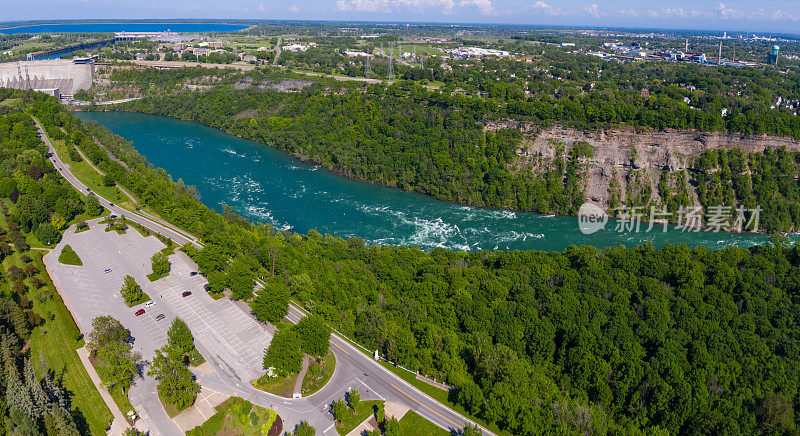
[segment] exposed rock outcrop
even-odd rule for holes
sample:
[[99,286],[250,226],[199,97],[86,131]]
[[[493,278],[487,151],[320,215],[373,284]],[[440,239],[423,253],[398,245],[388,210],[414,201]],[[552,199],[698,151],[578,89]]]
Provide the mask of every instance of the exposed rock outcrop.
[[487,124],[486,129],[515,128],[523,132],[523,139],[517,152],[520,158],[520,167],[535,171],[561,155],[567,156],[570,149],[580,143],[589,143],[594,149],[593,157],[583,159],[586,185],[585,190],[586,198],[605,207],[609,207],[609,198],[612,192],[612,181],[616,181],[623,203],[630,192],[645,192],[648,184],[651,198],[655,199],[659,180],[664,171],[674,173],[690,169],[695,158],[707,150],[739,148],[746,152],[761,152],[768,148],[776,149],[783,147],[789,150],[800,151],[800,141],[789,138],[766,136],[750,136],[719,132],[698,132],[670,130],[639,132],[630,127],[590,131],[554,126],[537,131],[529,126],[523,126],[512,122]]

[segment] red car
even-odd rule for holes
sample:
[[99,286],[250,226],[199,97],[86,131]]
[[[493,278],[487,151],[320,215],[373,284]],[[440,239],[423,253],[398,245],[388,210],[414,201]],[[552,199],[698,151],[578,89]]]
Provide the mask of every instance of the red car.
[[182,293],[182,297],[186,297],[192,295],[192,292],[190,291],[185,291]]
[[138,316],[143,315],[145,313],[145,309],[141,308],[135,312],[135,315]]

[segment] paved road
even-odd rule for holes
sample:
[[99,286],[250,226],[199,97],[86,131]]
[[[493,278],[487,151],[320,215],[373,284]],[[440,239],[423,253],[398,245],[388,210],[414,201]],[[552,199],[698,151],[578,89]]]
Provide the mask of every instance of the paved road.
[[[163,235],[168,237],[180,245],[190,242],[198,246],[200,245],[194,240],[164,225],[115,205],[99,195],[95,194],[102,205],[114,214],[121,215],[125,215],[127,219],[135,222]],[[52,144],[39,123],[35,118],[34,120],[39,130],[40,137],[46,144],[52,155],[51,160],[60,174],[64,178],[80,191],[86,194],[90,192],[89,188],[74,176],[68,166],[63,163]]]
[[[252,387],[248,378],[260,369],[260,364],[247,349],[253,347],[246,338],[233,339],[226,330],[212,319],[215,314],[223,320],[234,319],[246,326],[250,315],[241,310],[215,313],[218,309],[204,299],[211,299],[202,290],[204,279],[176,282],[169,280],[172,275],[163,280],[165,285],[163,310],[168,319],[162,320],[160,326],[168,326],[172,315],[177,314],[186,320],[196,337],[198,348],[214,369],[212,373],[198,374],[199,383],[220,392],[239,396],[261,406],[274,408],[282,417],[288,430],[301,420],[305,420],[317,428],[319,435],[336,435],[329,409],[330,402],[343,397],[348,390],[354,388],[360,391],[364,400],[377,399],[397,402],[405,405],[442,428],[456,432],[469,420],[423,393],[388,370],[338,334],[331,335],[331,348],[337,359],[336,370],[330,382],[318,392],[303,399],[288,399],[269,394]],[[136,399],[152,406],[147,410],[153,429],[171,435],[176,428],[170,419],[168,424],[163,418],[166,414],[159,403],[160,412],[151,401],[155,391],[155,381],[145,379],[136,392],[144,392]],[[188,242],[200,244],[169,228],[136,214],[127,214],[127,218],[164,235],[181,244]],[[52,158],[60,174],[78,189],[86,193],[86,188],[61,161],[37,120],[41,136],[53,154]],[[135,255],[119,252],[122,256],[118,270],[147,264],[149,257],[145,251]],[[151,338],[140,349],[150,354],[161,343],[159,329],[149,332]],[[187,265],[175,274],[181,279],[193,265],[182,253],[177,253],[178,258]],[[294,322],[306,315],[296,307],[291,306],[286,318]],[[98,196],[102,204],[116,214],[129,212]],[[196,295],[190,300],[182,300],[177,293],[190,287]],[[105,293],[112,292],[118,297],[119,286],[106,288]],[[104,298],[96,292],[86,292],[87,298]],[[131,317],[133,313],[129,310],[123,316]],[[99,306],[95,303],[87,302],[88,306]],[[484,428],[483,434],[493,434]],[[137,319],[128,320],[136,325]]]
[[279,37],[277,42],[275,46],[275,56],[274,60],[272,64],[273,66],[277,66],[278,64],[279,58],[281,54],[281,51],[282,37]]

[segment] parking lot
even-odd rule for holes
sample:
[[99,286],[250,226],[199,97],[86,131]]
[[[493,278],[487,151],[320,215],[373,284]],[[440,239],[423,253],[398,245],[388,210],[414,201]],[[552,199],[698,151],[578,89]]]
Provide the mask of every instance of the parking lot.
[[[261,373],[263,352],[271,340],[271,335],[245,313],[226,298],[215,302],[204,290],[206,280],[200,275],[190,275],[196,266],[182,253],[178,252],[170,256],[171,270],[169,276],[151,283],[146,275],[151,272],[151,256],[165,246],[155,237],[144,237],[132,228],[122,235],[104,230],[105,226],[91,220],[90,230],[75,234],[73,228],[69,229],[62,240],[45,261],[70,311],[84,333],[90,333],[92,319],[101,315],[110,315],[117,319],[132,333],[134,350],[140,352],[145,362],[151,362],[157,348],[166,343],[166,333],[176,315],[187,321],[200,351],[217,369],[247,384]],[[128,308],[119,293],[125,275],[131,275],[156,304],[150,308],[143,305]],[[145,403],[145,409],[162,420],[167,415],[154,409],[154,382],[145,375],[144,379],[137,380],[135,388],[131,390],[131,401],[134,406]],[[61,264],[57,260],[62,248],[67,244],[71,246],[83,262],[83,267]],[[133,314],[141,307],[146,312],[138,317]],[[173,423],[156,423],[161,429]],[[191,291],[192,295],[185,297],[180,296],[186,291]],[[165,314],[164,319],[156,321],[158,314]],[[166,434],[173,432],[164,428]]]

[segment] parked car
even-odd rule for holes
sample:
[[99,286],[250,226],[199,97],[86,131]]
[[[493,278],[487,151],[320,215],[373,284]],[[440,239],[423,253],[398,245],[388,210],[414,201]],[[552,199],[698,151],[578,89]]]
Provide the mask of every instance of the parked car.
[[165,317],[165,316],[162,312],[162,314],[157,315],[155,319],[157,321],[163,320]]
[[182,297],[187,297],[193,294],[192,293],[191,291],[185,291],[182,293]]
[[135,312],[136,317],[137,316],[140,316],[144,314],[145,313],[145,309],[141,308]]
[[103,270],[104,274],[108,273],[112,271],[110,268],[105,269],[104,272]]
[[109,203],[110,208],[111,207],[114,207],[114,204],[113,203]]
[[210,286],[207,284],[204,285],[204,289],[206,292],[210,292]]
[[149,300],[143,305],[146,307],[152,307],[156,304],[154,300]]
[[198,273],[199,272],[193,271],[188,275],[192,276],[196,276]]
[[117,217],[115,214],[111,214],[109,217],[109,218],[114,219],[118,218]]

